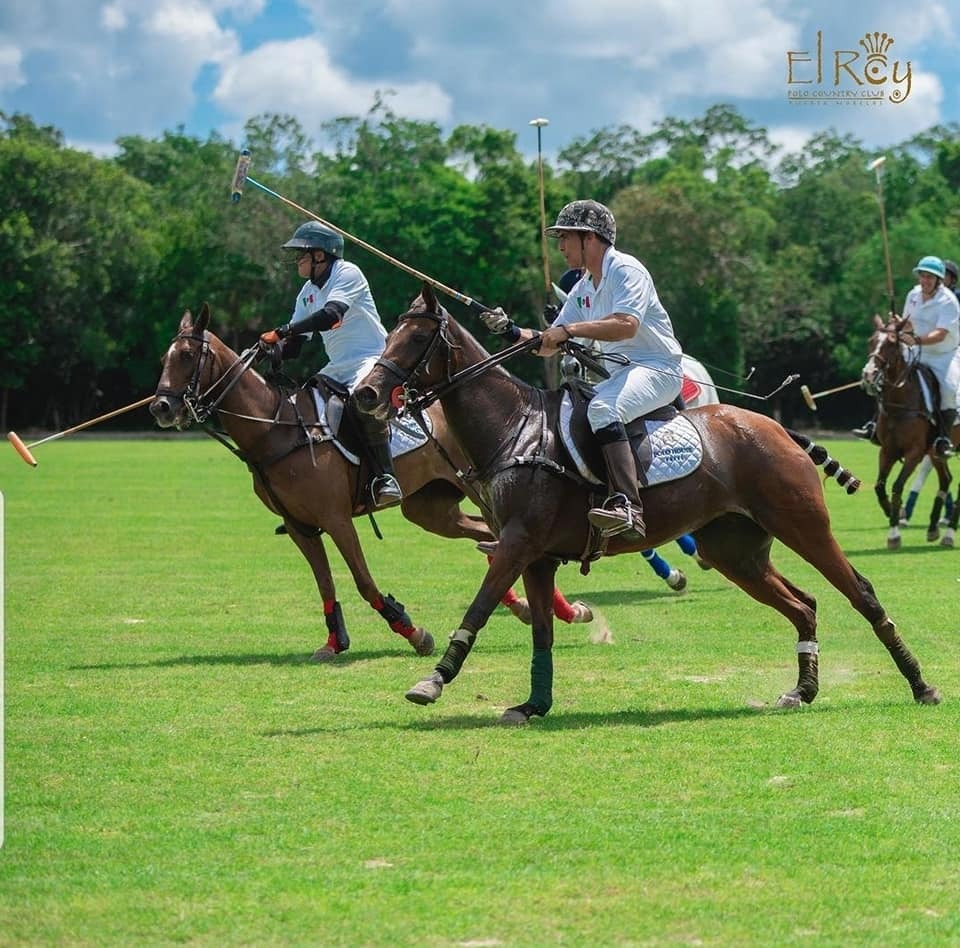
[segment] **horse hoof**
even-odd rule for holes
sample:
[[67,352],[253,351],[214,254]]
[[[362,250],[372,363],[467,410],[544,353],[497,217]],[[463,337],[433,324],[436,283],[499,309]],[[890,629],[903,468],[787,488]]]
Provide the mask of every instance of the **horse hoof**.
[[941,703],[941,696],[939,691],[936,687],[930,686],[926,686],[920,693],[915,695],[915,699],[916,703],[926,705],[937,705]]
[[337,652],[329,646],[325,645],[315,651],[310,660],[317,663],[328,663],[334,661],[339,653]]
[[683,571],[673,569],[665,580],[666,584],[674,591],[678,593],[684,592],[687,586],[687,578]]
[[433,636],[423,628],[417,627],[409,637],[409,641],[418,656],[428,656],[434,653],[435,648],[435,644]]
[[927,542],[934,542],[940,538],[940,533],[938,529],[935,528],[927,530],[926,537]]
[[953,537],[948,534],[944,536],[940,542],[940,546],[946,548],[955,548],[955,541]]
[[888,538],[886,545],[888,550],[897,550],[901,549],[902,541],[900,537],[893,538]]
[[713,567],[703,559],[699,554],[695,554],[695,559],[698,565],[702,570],[707,571]]
[[798,692],[793,691],[791,692],[782,694],[778,699],[776,704],[776,708],[795,709],[802,707],[802,701]]
[[510,708],[503,712],[498,722],[503,725],[516,726],[522,726],[528,724],[530,719],[523,711],[518,708]]
[[576,601],[570,605],[573,611],[573,615],[570,620],[570,624],[587,623],[592,622],[594,617],[592,610],[587,603],[580,601]]
[[426,705],[436,702],[442,693],[443,685],[442,679],[438,673],[434,673],[431,677],[420,681],[405,693],[405,698],[415,704]]
[[519,598],[513,602],[508,607],[512,614],[523,623],[527,625],[532,625],[532,617],[530,607],[528,601],[524,598]]

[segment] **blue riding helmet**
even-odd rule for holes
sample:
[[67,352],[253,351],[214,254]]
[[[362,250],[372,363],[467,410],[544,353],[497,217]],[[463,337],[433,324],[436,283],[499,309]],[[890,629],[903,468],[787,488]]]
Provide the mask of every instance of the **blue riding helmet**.
[[919,275],[920,272],[926,272],[936,276],[942,280],[945,275],[945,266],[943,260],[935,256],[929,255],[921,258],[913,270],[913,275]]

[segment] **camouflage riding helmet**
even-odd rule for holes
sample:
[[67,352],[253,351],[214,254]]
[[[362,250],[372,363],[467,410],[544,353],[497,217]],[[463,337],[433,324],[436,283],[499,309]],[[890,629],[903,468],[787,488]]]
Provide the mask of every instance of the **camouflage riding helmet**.
[[342,257],[344,249],[344,239],[340,234],[328,227],[316,221],[307,221],[298,227],[290,240],[283,244],[284,249],[321,249],[331,256]]
[[593,200],[576,200],[566,205],[559,213],[554,225],[546,229],[546,233],[551,236],[558,236],[561,231],[572,231],[593,232],[613,246],[616,242],[616,224],[613,214],[605,205]]

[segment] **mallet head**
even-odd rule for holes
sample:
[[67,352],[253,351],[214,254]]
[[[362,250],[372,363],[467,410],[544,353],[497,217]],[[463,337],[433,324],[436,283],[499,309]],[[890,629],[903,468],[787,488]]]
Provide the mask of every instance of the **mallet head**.
[[817,411],[817,406],[813,396],[807,385],[800,385],[800,392],[807,406],[813,411]]
[[239,202],[242,196],[244,185],[246,181],[249,168],[251,161],[251,152],[247,149],[243,149],[239,156],[232,181],[231,190],[231,199],[233,203]]
[[7,439],[25,462],[34,467],[36,467],[38,463],[28,448],[20,438],[14,431],[8,431]]

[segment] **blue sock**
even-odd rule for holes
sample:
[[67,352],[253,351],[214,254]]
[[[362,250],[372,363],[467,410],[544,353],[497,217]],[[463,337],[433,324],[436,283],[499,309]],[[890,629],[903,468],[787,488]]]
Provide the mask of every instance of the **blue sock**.
[[665,579],[669,576],[671,569],[668,563],[653,549],[642,551],[642,557],[646,560],[659,578]]
[[697,551],[695,540],[689,534],[685,534],[677,538],[677,543],[683,553],[689,556],[695,555]]
[[911,517],[918,498],[918,491],[910,491],[904,506],[904,516],[908,521]]

